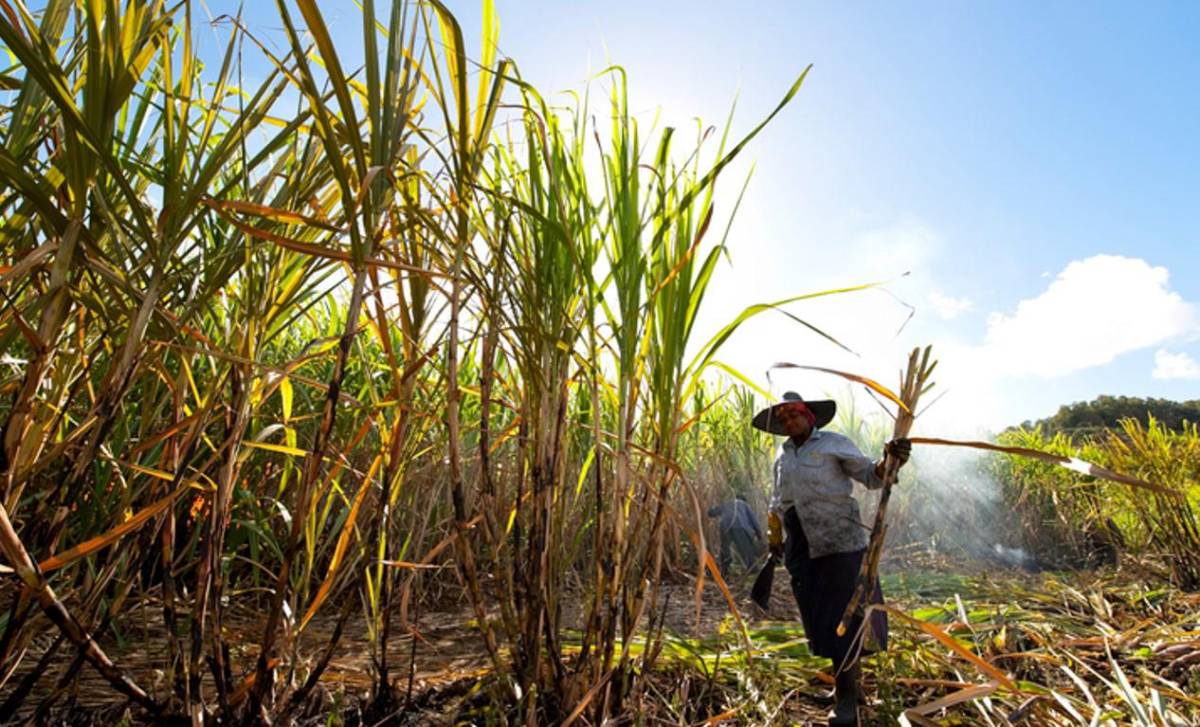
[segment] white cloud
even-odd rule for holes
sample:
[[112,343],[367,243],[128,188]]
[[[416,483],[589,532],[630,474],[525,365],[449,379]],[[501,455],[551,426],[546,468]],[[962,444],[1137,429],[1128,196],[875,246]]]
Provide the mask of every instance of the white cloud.
[[958,298],[942,294],[938,291],[934,290],[928,294],[927,299],[936,315],[945,320],[950,320],[970,310],[973,305],[972,301],[966,297]]
[[1021,301],[1011,314],[994,313],[990,317],[980,360],[1002,375],[1027,375],[1053,377],[1108,363],[1118,355],[1159,344],[1198,330],[1200,321],[1197,309],[1169,288],[1167,268],[1150,266],[1145,260],[1109,255],[1099,255],[1069,263],[1039,296]]
[[1152,373],[1153,378],[1166,380],[1175,379],[1200,379],[1200,364],[1185,352],[1171,353],[1164,349],[1159,349],[1155,355],[1155,367]]
[[[1076,260],[1040,279],[1035,268],[1025,282],[1038,287],[1031,295],[988,317],[981,330],[965,339],[964,312],[979,309],[980,303],[948,293],[962,291],[960,281],[938,276],[955,253],[932,227],[912,218],[844,237],[839,244],[817,245],[784,238],[766,222],[770,214],[740,214],[734,231],[743,244],[735,247],[735,267],[722,269],[705,303],[706,324],[697,330],[712,330],[750,303],[873,280],[892,280],[886,291],[877,289],[804,301],[789,306],[788,311],[836,337],[859,355],[844,352],[773,311],[747,322],[717,356],[765,386],[764,370],[776,360],[817,365],[863,374],[894,387],[897,368],[913,346],[931,344],[939,361],[936,395],[946,395],[922,417],[921,431],[972,439],[1062,403],[1055,386],[1032,391],[1027,377],[1055,378],[1108,363],[1125,352],[1161,348],[1200,336],[1200,307],[1184,299],[1171,287],[1169,271],[1137,258],[1101,255]],[[794,370],[774,370],[769,387],[775,395],[792,388],[809,396],[830,395],[865,412],[877,409],[875,402],[834,376]],[[909,322],[908,302],[916,307],[915,317]],[[897,279],[907,269],[912,275]]]
[[[1043,400],[1013,382],[1023,377],[1056,378],[1108,363],[1121,354],[1166,345],[1168,341],[1189,340],[1200,332],[1200,311],[1169,287],[1169,271],[1135,258],[1100,255],[1070,262],[1039,293],[1017,303],[1009,312],[991,314],[981,343],[971,344],[946,336],[933,336],[934,350],[941,361],[936,378],[939,389],[949,395],[922,420],[932,430],[954,432],[981,425],[998,428],[1027,417],[1030,412],[1062,404],[1054,387],[1045,387]],[[1196,362],[1183,359],[1184,355],[1159,351],[1155,376],[1193,372],[1200,377]],[[1012,391],[1026,391],[1020,403],[1012,399]]]

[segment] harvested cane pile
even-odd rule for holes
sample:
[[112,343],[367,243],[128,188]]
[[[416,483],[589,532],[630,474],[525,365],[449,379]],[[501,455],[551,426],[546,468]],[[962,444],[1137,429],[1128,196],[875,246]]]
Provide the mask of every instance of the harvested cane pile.
[[[1160,586],[1136,563],[1100,574],[1030,574],[922,555],[883,559],[883,587],[894,607],[890,650],[866,658],[866,688],[873,697],[863,713],[869,724],[1022,725],[1191,725],[1200,720],[1200,595]],[[652,713],[670,723],[730,720],[739,724],[821,723],[832,701],[828,661],[809,654],[802,629],[791,612],[786,582],[777,581],[771,619],[749,625],[755,655],[748,662],[740,657],[740,639],[727,632],[671,639],[658,682],[662,699],[645,705]],[[671,698],[668,683],[687,684],[695,699],[684,703]]]
[[[1177,591],[1143,579],[1144,574],[1132,568],[1099,574],[1021,576],[1013,573],[893,575],[884,584],[910,616],[926,624],[918,628],[899,627],[890,652],[877,658],[876,667],[881,712],[892,719],[906,713],[909,721],[952,716],[950,723],[989,724],[1008,722],[1034,725],[1119,724],[1158,725],[1196,724],[1200,711],[1200,595]],[[942,637],[947,636],[1011,678],[1008,686],[998,679],[975,684],[976,667],[949,654]]]

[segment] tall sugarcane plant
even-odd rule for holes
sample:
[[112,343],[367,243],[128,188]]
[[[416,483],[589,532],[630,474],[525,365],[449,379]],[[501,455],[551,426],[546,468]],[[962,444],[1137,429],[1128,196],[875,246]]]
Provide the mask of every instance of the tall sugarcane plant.
[[[396,634],[418,641],[425,585],[463,589],[489,655],[493,696],[506,718],[532,723],[618,715],[654,657],[634,666],[634,648],[667,558],[682,559],[675,524],[699,533],[675,502],[683,480],[679,439],[695,419],[686,413],[718,350],[742,321],[777,304],[753,306],[697,349],[692,330],[727,241],[710,230],[737,205],[714,190],[728,164],[798,90],[803,74],[770,116],[734,145],[702,128],[692,146],[675,129],[643,130],[628,109],[623,70],[606,71],[605,123],[596,126],[586,93],[564,109],[547,102],[498,51],[498,24],[491,3],[483,3],[483,49],[472,59],[457,18],[440,2],[361,3],[362,59],[338,47],[315,0],[276,3],[284,51],[245,30],[240,16],[217,20],[223,42],[214,63],[196,54],[193,2],[51,0],[38,15],[18,0],[0,0],[0,39],[17,65],[0,76],[8,101],[0,110],[0,344],[5,354],[0,390],[0,552],[17,579],[0,637],[2,667],[22,674],[0,704],[0,720],[24,713],[47,664],[77,651],[63,684],[88,664],[149,714],[201,724],[287,720],[317,691],[350,619],[361,618],[369,636],[375,708],[394,706]],[[132,604],[159,612],[167,650],[155,664],[166,677],[154,690],[97,642]],[[265,615],[247,650],[229,642],[229,609],[248,606]],[[44,619],[60,634],[31,669],[17,671]],[[584,592],[576,645],[562,593],[580,573]],[[316,654],[302,659],[299,640],[318,623],[332,625]],[[257,86],[246,85],[241,58],[257,53],[268,72]],[[450,555],[458,578],[423,568]]]

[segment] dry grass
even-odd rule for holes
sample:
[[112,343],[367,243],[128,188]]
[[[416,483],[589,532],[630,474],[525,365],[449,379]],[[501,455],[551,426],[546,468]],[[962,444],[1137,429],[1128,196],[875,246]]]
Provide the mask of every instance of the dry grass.
[[[866,659],[869,723],[921,722],[908,712],[973,689],[983,694],[925,715],[940,724],[987,725],[1010,723],[1061,725],[1105,724],[1184,725],[1200,717],[1200,596],[1155,584],[1151,572],[1132,563],[1122,569],[1091,573],[1028,573],[998,570],[993,564],[956,560],[921,552],[884,560],[884,588],[891,605],[938,628],[1013,679],[1018,690],[1000,688],[929,633],[893,618],[890,651]],[[748,617],[754,656],[748,660],[718,588],[705,588],[699,622],[693,607],[692,586],[683,575],[675,585],[666,587],[666,610],[660,614],[666,632],[656,669],[631,698],[631,710],[669,724],[695,724],[721,716],[740,724],[791,724],[823,719],[831,705],[829,661],[809,655],[785,578],[778,580],[771,613],[756,612],[746,598],[748,583],[734,585]],[[485,687],[492,673],[466,609],[447,606],[420,617],[416,642],[408,635],[396,639],[392,656],[396,671],[405,675],[405,691],[392,716],[400,724],[446,724],[498,718]],[[366,653],[371,637],[361,628],[347,630],[317,695],[297,717],[298,723],[371,724],[371,665]],[[126,639],[104,644],[146,684],[162,678],[160,628],[153,608],[128,614],[119,629]],[[97,676],[77,681],[57,705],[55,714],[78,723],[125,710]],[[334,623],[322,618],[298,647],[299,663],[310,663]],[[233,633],[253,637],[257,620],[254,613],[231,612],[226,620]],[[568,651],[578,648],[578,632],[568,627]],[[411,693],[406,684],[412,666]]]

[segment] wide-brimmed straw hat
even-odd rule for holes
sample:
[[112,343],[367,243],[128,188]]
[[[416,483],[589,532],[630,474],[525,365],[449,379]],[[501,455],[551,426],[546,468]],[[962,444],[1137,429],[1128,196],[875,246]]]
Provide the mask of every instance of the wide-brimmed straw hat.
[[752,420],[752,426],[759,429],[773,434],[784,435],[788,434],[777,415],[778,408],[794,404],[803,404],[816,416],[812,427],[817,428],[825,426],[833,419],[836,411],[836,402],[832,400],[805,401],[798,393],[790,391],[783,394],[782,400],[765,409],[758,412]]

